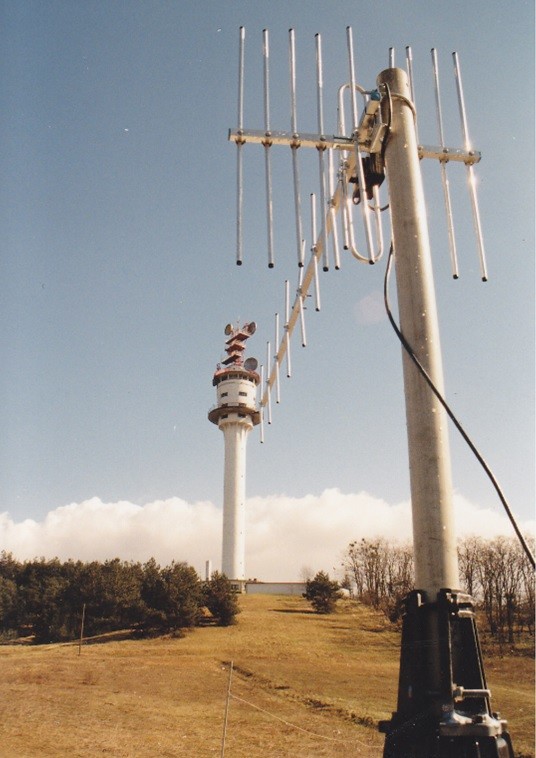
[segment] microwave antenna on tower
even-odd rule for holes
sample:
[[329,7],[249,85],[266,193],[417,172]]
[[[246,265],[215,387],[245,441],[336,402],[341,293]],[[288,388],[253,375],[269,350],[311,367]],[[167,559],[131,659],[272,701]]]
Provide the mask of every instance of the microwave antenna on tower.
[[[268,30],[262,32],[264,128],[258,131],[244,128],[245,29],[241,27],[239,39],[238,126],[228,134],[237,147],[237,265],[243,263],[243,150],[250,142],[264,147],[268,266],[275,267],[271,148],[279,146],[291,147],[298,282],[296,296],[291,308],[289,283],[285,281],[285,317],[282,335],[277,314],[274,351],[269,344],[261,407],[267,409],[270,423],[271,394],[275,386],[279,401],[279,369],[286,357],[289,377],[291,335],[299,322],[305,346],[305,300],[314,287],[316,310],[320,309],[319,269],[340,268],[344,250],[360,263],[375,264],[385,252],[383,211],[389,208],[391,245],[387,267],[395,260],[400,332],[405,349],[403,365],[410,473],[416,589],[405,599],[397,711],[379,727],[386,735],[383,758],[459,758],[514,758],[506,723],[491,711],[491,696],[486,684],[472,598],[460,590],[453,516],[451,470],[446,411],[440,400],[443,393],[443,375],[436,304],[420,160],[433,159],[439,163],[446,215],[452,275],[458,279],[459,269],[448,175],[452,163],[465,167],[482,280],[488,279],[473,167],[481,158],[470,142],[459,58],[453,53],[454,74],[461,127],[462,148],[445,145],[437,52],[431,51],[439,145],[423,145],[418,137],[411,47],[406,47],[406,70],[395,66],[395,49],[389,49],[388,67],[379,73],[374,87],[366,87],[357,81],[352,28],[346,30],[348,78],[338,90],[337,131],[329,134],[324,123],[323,57],[321,35],[316,35],[317,126],[313,133],[298,130],[294,30],[289,31],[291,131],[274,131],[270,111],[270,51]],[[311,256],[306,264],[302,213],[300,171],[301,147],[317,150],[320,208],[311,194]],[[387,186],[387,203],[383,205],[380,196]]]

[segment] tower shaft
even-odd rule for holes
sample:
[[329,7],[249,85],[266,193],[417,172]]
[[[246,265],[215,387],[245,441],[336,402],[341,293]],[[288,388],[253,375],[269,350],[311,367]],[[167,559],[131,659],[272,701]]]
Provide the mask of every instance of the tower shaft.
[[246,448],[247,434],[253,426],[249,419],[239,419],[237,415],[235,420],[230,420],[219,425],[224,435],[225,452],[224,469],[223,531],[222,548],[222,573],[233,580],[245,581],[245,528],[246,468]]

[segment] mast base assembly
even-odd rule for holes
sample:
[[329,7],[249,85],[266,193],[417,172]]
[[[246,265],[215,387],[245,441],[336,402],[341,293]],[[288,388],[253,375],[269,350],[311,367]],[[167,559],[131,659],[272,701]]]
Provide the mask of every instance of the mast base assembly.
[[474,606],[471,596],[458,591],[441,589],[435,602],[427,602],[424,592],[417,590],[410,592],[404,602],[399,684],[397,710],[389,721],[380,721],[379,730],[386,735],[383,758],[515,758],[505,721],[491,711],[490,692],[486,686],[482,658],[475,621]]

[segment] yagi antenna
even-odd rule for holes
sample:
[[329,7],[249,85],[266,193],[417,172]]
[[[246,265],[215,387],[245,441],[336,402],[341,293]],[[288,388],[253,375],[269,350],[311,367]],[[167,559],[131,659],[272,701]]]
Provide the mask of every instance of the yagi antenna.
[[[395,50],[389,49],[389,67],[380,72],[374,88],[365,88],[357,80],[352,29],[347,27],[348,80],[338,89],[336,134],[329,133],[325,125],[322,39],[316,34],[317,132],[297,132],[295,35],[291,29],[289,39],[291,132],[276,131],[272,129],[270,107],[269,31],[263,30],[264,130],[246,130],[243,123],[244,29],[240,29],[238,128],[228,136],[238,147],[238,212],[237,263],[242,263],[242,151],[248,141],[264,146],[269,268],[274,266],[271,147],[279,144],[291,148],[299,278],[292,308],[288,280],[285,284],[285,323],[282,335],[278,313],[275,317],[275,344],[267,343],[266,371],[261,367],[262,410],[267,407],[269,424],[272,420],[271,392],[275,383],[277,403],[280,398],[280,367],[287,355],[287,372],[290,376],[290,337],[299,319],[305,347],[305,303],[312,286],[316,311],[320,309],[319,267],[330,269],[330,240],[333,244],[335,268],[339,268],[338,231],[342,231],[344,247],[357,261],[374,265],[384,252],[382,213],[387,207],[380,202],[380,186],[387,177],[391,231],[389,262],[395,261],[400,328],[395,327],[405,349],[403,369],[414,545],[415,590],[404,599],[399,681],[412,684],[398,688],[398,710],[378,726],[386,735],[384,756],[481,754],[491,758],[514,758],[506,724],[491,709],[490,692],[485,683],[472,598],[457,589],[460,585],[453,514],[453,497],[446,410],[442,395],[443,379],[438,322],[420,160],[431,157],[440,163],[453,277],[459,277],[447,169],[448,163],[459,162],[465,164],[482,280],[488,279],[473,167],[481,158],[470,142],[458,55],[453,56],[463,147],[454,149],[445,145],[436,52],[432,54],[439,146],[424,146],[417,137],[412,50],[406,47],[406,71],[395,67]],[[311,241],[304,240],[301,208],[298,148],[316,148],[318,158],[319,200],[310,192]],[[247,331],[232,332],[228,343],[229,361],[239,364]],[[361,218],[360,233],[356,233],[355,205]],[[306,266],[304,252],[308,245],[312,253]],[[345,102],[350,101],[350,121],[346,119]],[[412,654],[416,647],[426,652],[425,657]],[[388,266],[385,279],[385,300],[388,296]]]
[[[244,121],[245,29],[241,26],[239,35],[238,98],[238,127],[229,131],[229,139],[237,145],[237,265],[243,262],[243,149],[247,143],[260,144],[264,149],[265,192],[268,268],[275,267],[273,188],[271,148],[275,146],[289,146],[291,156],[296,255],[299,274],[295,298],[291,306],[289,279],[285,283],[285,308],[284,329],[281,335],[277,314],[275,342],[272,354],[267,362],[261,407],[269,406],[269,424],[271,419],[270,393],[275,384],[278,403],[280,399],[280,368],[286,357],[286,375],[291,376],[290,340],[294,329],[299,320],[302,346],[306,346],[305,311],[311,287],[316,311],[321,308],[319,270],[328,271],[332,262],[337,271],[342,265],[341,253],[347,251],[360,263],[374,264],[381,258],[385,250],[383,220],[390,202],[381,200],[381,186],[386,175],[385,151],[390,135],[392,113],[400,94],[391,92],[387,82],[368,89],[358,81],[352,28],[346,28],[348,79],[338,88],[335,129],[330,132],[326,125],[322,37],[315,34],[316,132],[301,132],[298,128],[296,39],[295,30],[289,29],[288,46],[290,113],[290,131],[274,130],[271,119],[270,42],[268,29],[262,31],[263,109],[263,130],[245,129]],[[445,144],[437,52],[432,49],[432,64],[438,139],[438,146],[418,144],[419,159],[435,159],[439,162],[447,226],[452,275],[457,280],[459,269],[447,167],[449,163],[463,163],[466,167],[470,200],[480,262],[481,278],[488,279],[473,165],[480,161],[480,153],[472,148],[469,136],[460,67],[457,54],[453,54],[463,147],[454,149]],[[299,148],[313,148],[317,151],[319,193],[310,193],[311,242],[305,240],[299,154],[304,152]],[[406,101],[412,111],[416,129],[415,85],[412,48],[407,45],[405,62],[410,95]],[[391,47],[388,54],[389,69],[395,69],[395,49]],[[307,246],[311,254],[307,264],[304,256]]]

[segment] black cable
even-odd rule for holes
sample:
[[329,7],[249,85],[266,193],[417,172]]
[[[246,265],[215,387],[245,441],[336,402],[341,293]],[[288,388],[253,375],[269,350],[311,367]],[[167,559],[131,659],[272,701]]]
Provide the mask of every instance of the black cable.
[[385,153],[389,136],[390,136],[392,121],[392,97],[389,85],[385,82],[383,85],[387,99],[388,105],[388,120],[386,126],[386,133],[383,138],[381,150],[381,159],[384,166],[385,164]]
[[387,315],[391,324],[403,347],[445,410],[447,414],[483,468],[494,487],[526,555],[534,570],[536,568],[535,559],[527,543],[518,526],[500,486],[492,471],[468,435],[420,361],[393,318],[389,303],[388,286],[391,266],[394,255],[394,246],[391,242],[384,280],[384,302]]

